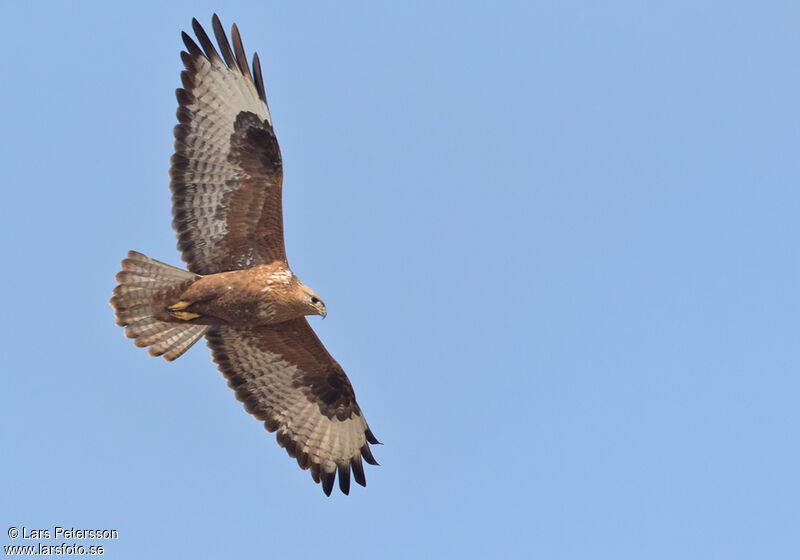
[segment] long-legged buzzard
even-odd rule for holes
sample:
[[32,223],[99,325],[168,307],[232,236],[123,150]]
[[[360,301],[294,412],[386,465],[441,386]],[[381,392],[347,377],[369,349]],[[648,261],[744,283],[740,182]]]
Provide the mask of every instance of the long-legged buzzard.
[[175,149],[170,168],[174,223],[187,272],[131,251],[123,261],[111,301],[119,324],[138,347],[149,347],[149,354],[171,360],[178,358],[202,336],[206,336],[212,356],[247,411],[264,423],[267,430],[276,433],[278,441],[330,496],[337,473],[341,491],[348,494],[351,474],[359,485],[366,485],[362,459],[376,465],[368,444],[378,443],[365,421],[348,378],[311,329],[305,315],[326,315],[326,308],[320,297],[293,274],[286,259],[282,217],[282,161],[266,99],[258,55],[254,53],[251,73],[236,24],[232,28],[233,49],[217,16],[213,15],[213,28],[219,52],[196,19],[191,23],[200,45],[184,32],[182,87],[177,90],[179,124],[175,128]]

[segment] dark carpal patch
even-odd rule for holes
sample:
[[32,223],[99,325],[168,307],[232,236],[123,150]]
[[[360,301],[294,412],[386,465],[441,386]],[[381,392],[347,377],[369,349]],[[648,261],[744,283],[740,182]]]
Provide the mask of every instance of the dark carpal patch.
[[239,165],[249,174],[263,174],[265,169],[279,169],[282,165],[282,159],[278,143],[273,129],[268,122],[261,119],[254,113],[247,111],[243,111],[238,114],[234,124],[234,132],[231,137],[231,153],[228,157],[230,161]]
[[330,418],[336,418],[343,421],[360,412],[357,404],[352,386],[343,371],[336,366],[321,372],[305,372],[294,381],[295,386],[301,389],[312,402],[316,403],[321,413]]

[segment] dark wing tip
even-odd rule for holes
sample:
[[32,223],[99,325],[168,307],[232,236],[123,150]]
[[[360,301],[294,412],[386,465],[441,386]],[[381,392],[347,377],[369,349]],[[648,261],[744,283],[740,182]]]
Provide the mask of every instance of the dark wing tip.
[[379,464],[375,459],[372,454],[368,444],[364,444],[360,450],[362,456],[369,464],[373,465],[378,466]]
[[320,473],[322,484],[323,490],[327,496],[330,496],[332,491],[335,478],[335,471],[331,472],[326,472]]
[[266,102],[266,97],[260,61],[259,57],[257,52],[254,52],[252,63],[253,69],[253,74],[255,83],[259,96],[262,100]]
[[350,485],[350,464],[348,463],[343,465],[338,465],[338,471],[339,485],[340,489],[345,495],[349,495]]
[[198,22],[196,18],[192,18],[192,27],[205,53],[206,57],[210,60],[221,60],[219,54],[200,23]]
[[184,31],[181,32],[182,39],[189,53],[190,54],[195,56],[199,55],[203,55],[202,51],[191,37]]
[[365,436],[368,442],[372,444],[381,445],[382,445],[380,441],[378,441],[376,437],[374,435],[368,427],[365,431]]
[[233,23],[231,31],[233,44],[232,48],[217,13],[212,15],[212,27],[221,55],[202,26],[196,18],[192,18],[192,28],[199,42],[200,47],[187,32],[182,32],[182,38],[190,57],[183,60],[189,69],[191,57],[198,56],[205,56],[209,61],[219,60],[224,62],[229,69],[237,68],[245,77],[249,77],[256,87],[259,97],[266,102],[266,96],[260,63],[257,53],[253,58],[253,70],[251,74],[246,55],[237,25]]
[[228,68],[233,68],[235,62],[231,48],[223,27],[218,17],[215,13],[212,18],[212,24],[214,33],[218,44],[222,53],[225,62]]
[[315,483],[320,483],[321,479],[320,478],[320,465],[317,463],[312,463],[309,468],[310,468],[311,476]]
[[366,480],[361,457],[360,455],[351,460],[351,467],[354,480],[360,485],[364,487],[366,486]]
[[231,32],[233,41],[233,45],[237,64],[242,74],[252,79],[249,68],[248,63],[237,25],[233,23]]

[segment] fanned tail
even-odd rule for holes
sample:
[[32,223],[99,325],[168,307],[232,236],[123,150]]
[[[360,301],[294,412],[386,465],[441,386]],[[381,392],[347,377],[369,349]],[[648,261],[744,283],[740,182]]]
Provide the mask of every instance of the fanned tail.
[[126,337],[133,338],[136,346],[149,347],[148,351],[151,356],[162,356],[170,362],[180,356],[205,334],[209,326],[172,322],[165,308],[168,303],[176,301],[178,296],[200,276],[155,260],[135,251],[129,251],[127,258],[122,261],[122,270],[115,276],[119,285],[115,287],[110,303],[115,309],[118,325],[126,327],[125,331]]

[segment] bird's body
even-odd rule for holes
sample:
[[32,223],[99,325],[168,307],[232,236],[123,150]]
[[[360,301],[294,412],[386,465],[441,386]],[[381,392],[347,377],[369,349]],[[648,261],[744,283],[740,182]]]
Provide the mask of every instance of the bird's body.
[[[176,321],[188,320],[195,324],[215,325],[264,326],[279,323],[313,314],[324,314],[326,310],[320,299],[297,278],[287,266],[279,262],[274,262],[267,265],[261,265],[245,270],[237,270],[200,276],[181,293],[176,302],[169,304],[168,308],[178,306],[171,314]],[[198,315],[187,319],[174,318],[176,312]]]
[[186,33],[182,34],[187,51],[180,54],[187,69],[181,74],[183,88],[177,90],[179,123],[175,128],[175,149],[170,168],[174,221],[180,251],[190,270],[178,269],[131,250],[123,261],[111,301],[119,323],[137,346],[148,347],[150,354],[174,361],[205,335],[213,358],[247,411],[263,422],[268,431],[277,432],[277,441],[330,495],[337,473],[341,491],[348,494],[351,474],[360,485],[366,485],[362,461],[377,465],[368,445],[378,443],[364,419],[347,376],[313,332],[304,316],[326,314],[325,304],[290,270],[285,253],[281,199],[283,173],[281,156],[268,109],[258,56],[253,57],[252,74],[235,24],[232,29],[233,48],[229,43],[216,14],[212,20],[219,53],[197,20],[192,23],[200,47]]

